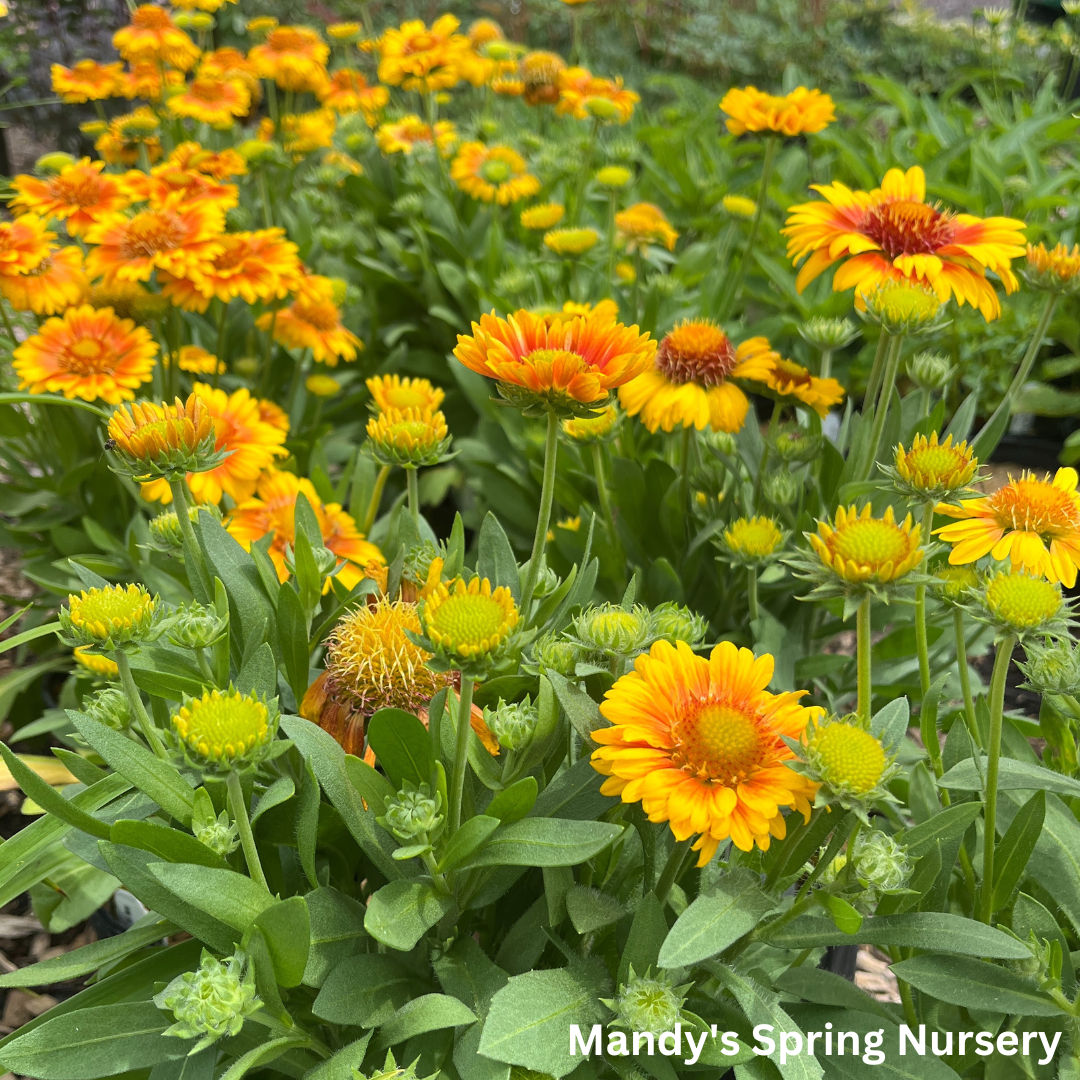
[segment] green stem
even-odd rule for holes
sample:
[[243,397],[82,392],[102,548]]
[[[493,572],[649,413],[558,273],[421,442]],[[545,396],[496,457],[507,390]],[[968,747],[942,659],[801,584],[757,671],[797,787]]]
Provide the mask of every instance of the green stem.
[[613,509],[605,477],[602,445],[598,442],[593,444],[592,449],[593,465],[600,503],[610,535],[612,544],[621,565],[625,560],[620,540],[617,532]]
[[7,311],[7,303],[0,300],[0,311],[5,329],[14,346],[18,346],[19,343],[9,318]]
[[549,409],[547,417],[547,433],[545,445],[545,454],[540,506],[533,546],[520,606],[526,623],[529,617],[529,610],[538,577],[546,540],[553,500],[559,422],[554,410]]
[[215,390],[218,388],[221,365],[224,361],[223,354],[225,350],[227,333],[227,316],[228,306],[226,302],[218,301],[219,309],[218,329],[215,353],[215,364],[212,384]]
[[820,378],[825,379],[831,377],[831,364],[834,349],[827,348],[822,351],[820,363]]
[[[917,1026],[918,1020],[909,984],[898,978],[898,987],[904,1011],[906,1021],[909,1027],[913,1028]],[[889,948],[890,957],[893,963],[898,963],[904,958],[896,946]]]
[[128,658],[123,650],[114,650],[113,658],[118,667],[122,685],[138,721],[139,727],[150,748],[157,757],[164,760],[168,756],[157,730],[146,711],[139,692],[134,682]]
[[979,919],[989,925],[992,917],[992,902],[996,837],[996,814],[998,793],[997,786],[1001,748],[1006,677],[1017,639],[1015,635],[1009,635],[998,645],[989,692],[990,716],[990,728],[985,792],[984,829],[984,856]]
[[[450,891],[443,875],[438,871],[436,862],[432,853],[428,851],[422,855],[422,859],[435,884],[438,891],[444,895],[448,895]],[[422,843],[426,842],[427,834],[422,834],[419,838]]]
[[190,520],[185,479],[182,476],[168,479],[182,537],[185,565],[188,571],[189,582],[196,600],[203,604],[211,603],[213,597],[213,593],[208,572]]
[[230,769],[227,779],[228,800],[230,812],[237,826],[248,871],[251,878],[263,886],[267,884],[255,843],[248,813],[247,801],[244,795],[239,772]]
[[277,317],[277,309],[275,308],[272,313],[270,324],[266,332],[262,366],[259,374],[260,394],[264,397],[268,396],[270,387],[273,355],[274,336]]
[[748,594],[749,616],[751,624],[759,618],[758,583],[758,575],[756,566],[747,566],[747,588]]
[[[921,695],[924,700],[930,688],[930,674],[926,618],[926,586],[919,584],[915,591],[915,621],[916,641],[920,679]],[[921,535],[923,543],[929,543],[932,526],[934,501],[928,501],[924,504]]]
[[857,712],[863,720],[869,720],[871,713],[872,680],[871,661],[871,594],[867,593],[860,603],[857,614]]
[[420,509],[418,487],[418,470],[414,467],[406,467],[407,491],[408,505],[413,524],[418,536],[420,535]]
[[693,841],[693,835],[684,840],[676,842],[671,851],[654,891],[657,898],[663,907],[672,887],[680,877]]
[[473,679],[462,674],[455,737],[455,752],[450,792],[449,819],[451,837],[461,825],[463,795],[471,724],[471,708],[474,683]]
[[613,191],[609,197],[608,218],[607,223],[608,253],[605,285],[610,290],[613,280],[616,255],[616,239],[615,218],[617,202],[617,192]]
[[878,455],[895,383],[903,342],[903,335],[899,334],[891,337],[881,390],[874,416],[869,448],[858,473],[858,479],[864,481],[868,479]]
[[959,675],[964,705],[964,717],[967,728],[975,746],[982,750],[982,738],[978,728],[967,660],[966,645],[966,638],[963,613],[959,607],[954,607],[953,614],[955,642]]
[[863,397],[863,406],[864,412],[868,405],[872,405],[880,387],[880,383],[883,372],[889,340],[889,336],[883,329],[879,336],[874,359]]
[[634,318],[636,323],[640,324],[641,318],[640,291],[641,280],[643,269],[643,263],[640,248],[637,248],[634,252],[633,258],[634,270],[634,276],[632,292],[632,304],[634,311]]
[[570,209],[569,224],[574,227],[580,219],[582,210],[584,204],[585,192],[589,177],[601,120],[594,119],[590,132],[583,163],[580,169],[578,183],[575,190],[574,201]]
[[377,475],[362,525],[361,531],[364,536],[369,535],[376,518],[384,489],[391,471],[391,466],[383,465]]

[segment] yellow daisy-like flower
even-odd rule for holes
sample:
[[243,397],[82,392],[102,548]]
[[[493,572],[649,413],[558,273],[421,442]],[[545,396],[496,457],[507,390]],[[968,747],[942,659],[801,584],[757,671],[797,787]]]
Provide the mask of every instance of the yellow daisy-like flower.
[[591,227],[550,229],[543,237],[543,242],[550,250],[559,255],[573,257],[582,255],[595,246],[599,239],[599,233]]
[[625,124],[631,119],[636,104],[641,98],[636,92],[625,89],[621,78],[612,79],[595,77],[585,68],[571,68],[559,74],[559,101],[555,111],[560,115],[569,114],[578,119],[594,119],[603,122]]
[[185,72],[195,66],[201,51],[185,32],[178,28],[165,8],[152,4],[143,4],[133,11],[129,25],[118,30],[113,37],[113,43],[122,58],[133,64],[141,62],[164,64]]
[[738,562],[750,565],[754,565],[767,561],[777,554],[785,542],[787,534],[773,518],[759,515],[750,518],[742,517],[735,520],[723,534],[724,546]]
[[56,234],[48,230],[46,221],[33,214],[24,214],[11,221],[0,222],[0,275],[7,276],[25,275],[34,271],[49,255],[53,248],[51,241],[56,240]]
[[749,401],[743,391],[730,380],[738,377],[764,382],[771,371],[772,360],[780,358],[764,337],[751,338],[736,348],[722,329],[713,321],[699,319],[683,321],[662,339],[651,368],[620,390],[620,402],[629,416],[639,415],[649,431],[672,431],[676,425],[702,430],[706,427],[733,433],[741,428],[749,408]]
[[949,558],[950,565],[970,564],[989,554],[998,561],[1009,558],[1014,571],[1020,569],[1072,588],[1075,584],[1080,563],[1080,493],[1076,490],[1080,478],[1073,468],[1058,469],[1052,481],[1048,476],[1039,481],[1032,473],[1023,473],[989,496],[963,501],[957,506],[942,503],[937,506],[937,512],[960,520],[937,529],[935,534],[954,546]]
[[887,765],[887,757],[881,742],[861,726],[840,721],[823,725],[817,728],[807,744],[807,754],[817,776],[833,790],[843,794],[865,795],[879,785]]
[[0,292],[16,310],[31,311],[38,315],[52,315],[78,305],[86,298],[89,288],[83,265],[82,250],[74,245],[58,250],[52,250],[31,272],[17,276],[0,275]]
[[485,45],[493,41],[501,41],[506,38],[500,25],[494,20],[487,18],[480,18],[473,21],[468,28],[467,35],[474,50],[479,50]]
[[1008,630],[1018,633],[1029,632],[1045,625],[1060,615],[1063,607],[1063,599],[1059,586],[1039,577],[1032,576],[1021,571],[1009,573],[997,572],[986,582],[983,601],[985,607],[998,623]]
[[909,513],[901,524],[897,524],[891,505],[882,518],[872,518],[872,508],[868,503],[860,513],[855,506],[837,508],[834,525],[819,520],[817,534],[807,534],[810,543],[824,565],[843,581],[853,584],[893,582],[907,574],[921,562],[925,552],[919,546],[921,539],[921,526],[912,524],[912,517]]
[[417,467],[436,464],[447,448],[449,435],[444,415],[441,411],[411,408],[403,409],[387,409],[369,420],[366,431],[376,457],[385,464]]
[[424,603],[423,614],[425,629],[430,640],[444,652],[466,660],[482,658],[498,650],[510,635],[519,620],[518,608],[507,588],[502,585],[493,590],[489,579],[474,577],[467,585],[461,577],[452,582],[440,584]]
[[120,455],[135,475],[169,475],[181,472],[212,468],[220,460],[215,451],[215,433],[214,420],[206,403],[198,394],[192,393],[185,402],[177,398],[173,405],[136,402],[116,409],[108,422],[109,447]]
[[941,498],[946,494],[962,490],[971,482],[978,470],[979,464],[965,440],[955,445],[951,434],[940,444],[936,430],[929,438],[923,435],[915,435],[910,451],[898,444],[895,453],[895,470],[898,477],[910,491],[927,493],[928,497]]
[[527,172],[526,162],[517,152],[505,145],[486,146],[480,142],[466,142],[461,144],[450,168],[450,177],[461,190],[475,199],[504,206],[536,194],[541,189],[540,181]]
[[780,399],[792,397],[813,409],[822,418],[828,415],[830,408],[842,402],[845,391],[837,379],[813,376],[808,369],[790,360],[775,356],[770,360],[768,372],[761,381]]
[[335,41],[341,43],[348,43],[358,38],[362,30],[361,24],[356,22],[341,22],[328,24],[326,28],[327,35]]
[[73,644],[98,645],[110,649],[145,638],[153,628],[159,614],[159,600],[140,585],[128,584],[93,588],[69,595],[67,607],[61,607],[59,615],[63,635]]
[[[200,346],[187,345],[181,347],[178,353],[178,366],[181,370],[194,374],[224,374],[228,371],[226,364]],[[163,355],[162,360],[165,367],[170,366],[170,359],[169,355]]]
[[758,206],[754,200],[744,196],[732,194],[723,197],[722,202],[723,209],[732,216],[747,219],[753,219]]
[[74,237],[81,235],[87,227],[108,216],[124,210],[131,202],[118,178],[102,174],[105,162],[91,162],[88,157],[61,169],[56,175],[44,177],[25,175],[16,176],[11,183],[17,195],[8,204],[13,210],[38,215],[44,220],[63,220],[69,234]]
[[705,865],[728,837],[741,850],[768,849],[772,836],[782,840],[787,833],[782,807],[795,807],[808,820],[817,785],[788,766],[795,756],[782,738],[798,739],[818,710],[798,703],[805,691],[772,695],[767,689],[775,666],[771,655],[758,657],[725,641],[716,646],[708,659],[695,655],[687,644],[659,641],[607,693],[599,709],[612,726],[591,733],[600,748],[592,753],[592,766],[607,777],[600,791],[620,797],[624,803],[639,802],[653,823],[668,821],[677,841],[701,834],[693,846],[699,853],[698,866]]
[[280,125],[283,149],[295,157],[332,146],[337,121],[333,110],[324,108],[300,114],[288,114],[282,117]]
[[272,330],[275,339],[290,348],[310,349],[315,360],[335,368],[340,360],[353,361],[364,346],[358,337],[345,327],[341,320],[340,310],[334,300],[334,290],[330,279],[316,275],[310,275],[302,281],[293,304],[276,312],[266,312],[256,319],[256,326],[262,330]]
[[1027,260],[1024,275],[1031,285],[1037,288],[1066,295],[1075,295],[1080,289],[1080,245],[1074,245],[1071,250],[1061,243],[1049,250],[1041,243],[1037,246],[1028,244],[1026,251]]
[[417,408],[422,409],[435,410],[440,407],[445,397],[445,392],[440,388],[434,387],[428,379],[404,377],[394,374],[370,377],[366,381],[366,385],[378,410]]
[[119,668],[115,661],[110,658],[99,653],[90,652],[91,645],[80,645],[73,650],[73,658],[79,666],[95,675],[106,678],[114,679],[119,677]]
[[320,398],[328,398],[337,394],[341,388],[341,383],[332,377],[322,373],[316,373],[306,377],[305,386],[308,392]]
[[599,442],[607,438],[613,431],[620,417],[619,408],[614,404],[609,404],[597,417],[573,417],[562,421],[562,429],[565,434],[576,442],[585,444]]
[[[561,311],[562,315],[607,318],[614,322],[618,319],[619,311],[617,303],[608,297],[595,303],[579,302],[570,300],[564,301]],[[549,321],[559,317],[557,313],[546,316]]]
[[580,515],[563,519],[556,522],[556,527],[571,532],[579,532],[581,527],[581,520]]
[[785,96],[770,95],[751,86],[740,89],[730,89],[720,103],[720,109],[728,116],[727,127],[731,134],[740,135],[749,132],[771,131],[787,136],[819,133],[835,119],[835,106],[830,96],[801,86]]
[[192,80],[183,92],[170,96],[167,103],[168,109],[173,115],[206,123],[219,130],[227,130],[233,126],[237,118],[246,116],[250,109],[251,101],[249,90],[242,81],[208,76],[199,76]]
[[452,88],[460,81],[466,56],[472,52],[472,46],[467,36],[456,33],[460,23],[454,15],[445,14],[433,22],[429,29],[422,20],[409,20],[396,27],[387,28],[375,44],[380,57],[378,72],[380,82],[424,93]]
[[520,223],[524,228],[535,231],[545,231],[553,228],[565,217],[565,207],[561,204],[551,202],[530,207],[522,211],[520,215]]
[[669,251],[673,250],[679,234],[670,224],[660,208],[652,203],[638,203],[615,215],[615,222],[618,241],[626,246],[628,251],[645,250],[651,244],[661,244]]
[[315,30],[300,26],[276,26],[270,29],[265,41],[250,50],[248,57],[259,77],[272,80],[285,91],[319,93],[327,82],[326,63],[329,57],[329,48]]
[[187,700],[181,709],[171,717],[171,723],[176,734],[190,751],[206,761],[231,763],[244,760],[255,749],[273,738],[270,713],[266,705],[256,697],[242,694],[232,688],[228,691],[214,690],[205,692],[201,697]]
[[70,69],[58,64],[51,65],[52,90],[66,103],[82,103],[107,99],[120,94],[123,78],[123,67],[119,62],[102,65],[93,60],[87,59],[78,62]]
[[436,146],[441,156],[448,156],[457,140],[456,126],[450,121],[437,121],[432,135],[432,127],[414,114],[409,114],[398,120],[381,124],[376,132],[376,143],[383,154],[401,153],[410,154],[419,146],[426,147]]

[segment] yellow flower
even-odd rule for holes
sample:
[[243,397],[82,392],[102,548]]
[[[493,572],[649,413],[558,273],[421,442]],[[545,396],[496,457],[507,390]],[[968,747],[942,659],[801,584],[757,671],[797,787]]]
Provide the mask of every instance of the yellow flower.
[[976,474],[979,464],[965,440],[954,446],[951,434],[940,444],[936,430],[929,439],[923,435],[915,435],[910,451],[898,444],[895,453],[895,472],[912,493],[926,493],[926,497],[938,499],[966,488]]
[[108,434],[111,447],[136,476],[168,476],[214,468],[221,461],[215,446],[216,437],[213,417],[207,405],[199,395],[192,393],[184,403],[178,398],[173,405],[137,402],[115,409],[108,423]]
[[1024,275],[1032,286],[1047,291],[1068,295],[1074,295],[1080,291],[1080,245],[1074,245],[1071,250],[1061,243],[1049,250],[1041,243],[1036,246],[1028,244],[1026,249],[1027,263]]
[[92,646],[88,645],[82,645],[75,648],[73,652],[73,659],[82,667],[93,674],[107,678],[114,679],[119,677],[119,669],[115,661],[101,654],[88,651]]
[[924,552],[919,546],[921,535],[920,525],[913,525],[910,513],[901,524],[897,524],[891,505],[881,519],[872,517],[872,508],[868,503],[859,514],[855,506],[837,508],[834,526],[819,520],[817,534],[808,534],[809,542],[825,566],[843,581],[854,584],[893,582],[907,574],[921,562]]
[[835,791],[844,794],[863,795],[873,790],[881,780],[887,765],[885,750],[880,741],[859,725],[842,722],[834,722],[818,727],[808,743],[808,756],[817,777]]
[[783,97],[768,94],[748,85],[745,89],[730,89],[720,103],[720,109],[728,115],[727,126],[730,133],[740,135],[749,132],[771,131],[788,136],[819,133],[835,119],[835,106],[830,96],[819,91],[800,87]]
[[449,121],[437,121],[434,127],[434,139],[432,133],[432,128],[415,114],[409,114],[396,121],[383,123],[376,132],[376,143],[383,154],[400,153],[411,154],[417,146],[432,146],[433,142],[437,145],[439,153],[444,157],[448,156],[457,139],[455,124]]
[[633,175],[630,169],[616,165],[602,167],[595,175],[596,182],[602,186],[613,190],[625,187],[630,181]]
[[365,381],[376,407],[381,410],[414,408],[418,409],[437,410],[445,398],[445,392],[440,388],[434,387],[430,381],[424,378],[403,377],[395,374],[370,377]]
[[338,42],[343,43],[350,42],[355,39],[360,35],[362,29],[361,24],[354,22],[341,22],[327,25],[326,30],[329,37]]
[[903,278],[893,280],[886,280],[878,284],[870,291],[856,291],[856,308],[867,312],[871,318],[891,334],[909,334],[932,329],[938,323],[942,304],[936,293],[928,285]]
[[775,669],[771,655],[758,657],[725,641],[716,646],[708,659],[695,655],[687,644],[659,641],[608,692],[599,710],[612,725],[591,733],[600,748],[592,753],[592,766],[607,777],[600,791],[619,796],[624,803],[640,802],[651,822],[668,821],[677,841],[700,834],[692,848],[700,852],[698,866],[708,863],[722,841],[730,838],[739,850],[768,849],[772,837],[783,840],[787,830],[781,807],[796,807],[808,820],[817,785],[787,766],[795,757],[783,738],[798,739],[817,710],[798,704],[805,691],[774,695],[766,690]]
[[331,376],[320,373],[315,373],[306,379],[305,384],[307,391],[318,397],[331,397],[337,394],[341,388],[341,384]]
[[534,51],[523,55],[520,66],[526,103],[531,106],[557,103],[559,99],[559,75],[566,67],[565,61],[555,53],[543,51]]
[[467,585],[461,577],[452,582],[440,584],[424,603],[423,614],[425,628],[431,641],[444,652],[467,660],[487,656],[499,649],[517,624],[519,617],[518,609],[508,589],[502,585],[492,590],[489,579],[474,577]]
[[277,26],[261,25],[259,29],[268,31],[265,42],[252,48],[247,56],[259,77],[272,80],[285,91],[320,93],[327,80],[326,65],[330,49],[313,29],[299,26]]
[[1023,473],[989,496],[962,501],[958,507],[943,503],[937,506],[937,512],[959,520],[938,529],[935,534],[954,546],[949,558],[950,565],[962,565],[975,562],[988,554],[999,561],[1009,557],[1013,571],[1021,569],[1073,588],[1080,565],[1080,494],[1077,490],[1078,474],[1072,467],[1058,470],[1052,482],[1048,476],[1040,481],[1031,473]]
[[445,452],[449,444],[449,434],[444,415],[441,411],[409,407],[405,409],[388,409],[369,420],[366,431],[377,459],[384,464],[396,464],[405,467],[435,465]]
[[546,203],[530,207],[522,211],[520,215],[520,222],[524,228],[536,231],[545,231],[551,229],[559,223],[565,215],[565,209],[563,205],[556,203]]
[[936,582],[933,587],[935,592],[941,599],[955,603],[961,600],[968,593],[979,586],[979,578],[975,571],[969,567],[945,566],[935,570],[934,575]]
[[679,234],[669,223],[660,208],[650,203],[643,202],[634,205],[615,215],[615,222],[618,240],[625,245],[628,251],[646,250],[649,244],[660,243],[669,251],[673,250]]
[[1063,602],[1060,587],[1040,577],[1033,577],[1021,571],[1008,573],[1000,572],[994,574],[986,583],[983,601],[986,608],[999,624],[1011,631],[1020,633],[1037,629],[1052,621],[1061,613]]
[[787,534],[772,518],[765,516],[756,516],[749,518],[741,517],[733,522],[723,535],[724,545],[734,558],[741,563],[753,565],[766,561],[776,554],[785,542]]
[[378,75],[381,82],[391,86],[401,86],[406,90],[428,93],[451,88],[459,82],[472,51],[471,43],[466,35],[458,34],[459,20],[451,14],[443,14],[428,27],[420,20],[409,20],[396,27],[387,28],[377,42],[376,47],[380,57]]
[[262,35],[268,33],[279,25],[279,21],[276,17],[270,16],[257,16],[247,21],[245,28],[248,33],[255,35]]
[[461,144],[450,168],[450,177],[461,190],[475,199],[504,206],[532,196],[540,190],[540,181],[527,172],[527,166],[522,156],[509,147],[502,145],[487,146],[479,142],[466,142]]
[[556,526],[566,531],[572,532],[576,532],[580,531],[581,523],[581,519],[579,515],[574,517],[568,517],[557,522]]
[[761,380],[778,399],[792,397],[807,405],[823,418],[828,415],[830,407],[840,403],[844,395],[844,389],[836,379],[813,376],[808,369],[790,360],[775,355],[770,361],[767,373]]
[[298,156],[309,153],[315,150],[332,146],[336,122],[335,114],[329,109],[320,109],[301,114],[287,114],[281,118],[281,127],[283,147],[286,152]]
[[731,194],[723,197],[722,202],[723,209],[733,216],[748,219],[753,218],[757,209],[757,205],[754,200],[744,196]]
[[554,229],[545,233],[543,241],[548,248],[557,254],[565,256],[580,256],[595,246],[599,239],[599,233],[591,227]]
[[63,635],[71,644],[98,645],[108,649],[114,649],[124,644],[141,641],[151,635],[160,614],[159,600],[140,585],[130,584],[93,588],[69,595],[67,606],[61,608],[59,615]]
[[632,263],[625,261],[621,261],[615,265],[614,269],[616,277],[625,284],[632,284],[636,279],[636,271]]
[[[188,345],[180,347],[178,365],[181,370],[196,374],[224,374],[227,370],[225,363],[201,347],[192,345]],[[170,363],[169,355],[164,355],[162,359],[164,366],[168,367]]]
[[619,410],[615,404],[609,404],[597,417],[573,417],[562,421],[562,428],[565,434],[578,443],[592,443],[602,441],[612,433],[619,419]]
[[228,691],[217,690],[205,691],[201,697],[190,699],[170,718],[175,733],[190,751],[206,761],[228,763],[243,761],[253,751],[273,738],[272,717],[266,705],[256,697],[242,694],[231,687]]

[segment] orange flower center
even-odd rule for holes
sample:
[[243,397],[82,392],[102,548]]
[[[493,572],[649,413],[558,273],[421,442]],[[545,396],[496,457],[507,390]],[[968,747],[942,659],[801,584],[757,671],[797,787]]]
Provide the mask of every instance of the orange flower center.
[[191,84],[188,92],[190,96],[197,98],[202,101],[213,103],[217,103],[229,97],[226,83],[208,79],[196,79]]
[[83,208],[96,205],[100,201],[102,192],[102,184],[97,173],[88,173],[80,171],[55,177],[49,184],[49,190],[54,198],[66,204]]
[[267,47],[279,53],[292,52],[304,52],[309,43],[305,36],[299,33],[295,29],[288,27],[275,29],[268,38]]
[[784,359],[778,359],[773,362],[774,371],[778,380],[783,383],[807,386],[811,385],[811,376],[808,369],[792,361]]
[[832,534],[828,542],[835,555],[861,566],[880,567],[888,563],[899,564],[910,554],[911,546],[908,535],[895,524],[879,519],[861,518],[850,522]]
[[66,370],[85,376],[112,371],[116,360],[115,354],[99,339],[80,338],[65,346],[60,356],[60,364]]
[[924,203],[911,200],[898,200],[868,209],[859,230],[878,244],[887,258],[892,260],[902,255],[931,254],[952,241],[955,231],[955,225],[950,215]]
[[139,8],[132,16],[131,25],[140,29],[155,30],[162,30],[172,27],[173,23],[169,15],[161,8],[150,5]]
[[241,268],[251,253],[250,246],[246,241],[227,236],[223,238],[226,244],[225,250],[213,259],[214,270],[221,271],[235,270]]
[[330,301],[306,301],[301,299],[296,302],[294,308],[298,317],[309,323],[322,333],[330,332],[337,328],[339,319],[339,313],[337,307]]
[[762,762],[766,755],[767,748],[757,715],[744,704],[727,701],[704,701],[688,716],[677,723],[673,732],[677,746],[672,757],[677,765],[704,780],[713,780],[727,786],[746,780]]
[[1033,533],[1043,537],[1052,537],[1080,529],[1080,514],[1070,493],[1045,482],[1027,476],[1011,482],[989,497],[989,505],[996,523],[1001,528]]
[[430,33],[424,33],[413,36],[408,42],[405,49],[405,53],[409,55],[426,51],[435,48],[439,43],[439,39]]
[[720,327],[710,321],[696,320],[686,322],[676,327],[662,340],[655,358],[656,368],[670,381],[678,385],[693,382],[707,386],[721,385],[736,366],[736,352],[728,337]]
[[139,213],[128,222],[120,247],[122,259],[148,258],[161,252],[174,250],[180,246],[185,234],[183,222],[178,214],[169,209]]

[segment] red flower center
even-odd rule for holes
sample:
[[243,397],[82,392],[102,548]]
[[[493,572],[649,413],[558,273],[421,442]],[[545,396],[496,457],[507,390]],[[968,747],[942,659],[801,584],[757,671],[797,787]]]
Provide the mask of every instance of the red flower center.
[[956,225],[949,214],[925,203],[909,200],[899,200],[871,208],[866,213],[859,230],[879,245],[887,258],[892,260],[902,255],[931,254],[952,242]]
[[736,351],[725,332],[713,323],[701,320],[686,322],[674,328],[661,342],[656,354],[655,363],[657,369],[670,381],[678,385],[693,382],[707,386],[716,386],[722,384],[737,364]]

